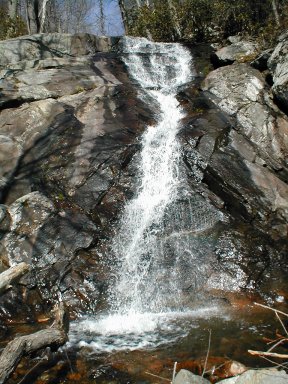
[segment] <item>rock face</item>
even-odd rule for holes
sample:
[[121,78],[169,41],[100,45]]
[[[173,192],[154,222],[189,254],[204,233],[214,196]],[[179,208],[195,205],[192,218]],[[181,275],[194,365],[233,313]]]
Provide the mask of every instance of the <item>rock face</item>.
[[[0,154],[1,167],[0,178],[1,220],[0,224],[1,248],[1,263],[6,266],[25,260],[34,266],[29,276],[23,280],[22,286],[38,292],[36,302],[43,299],[54,300],[60,293],[74,310],[91,308],[91,302],[96,303],[103,287],[103,272],[99,271],[98,257],[93,250],[87,255],[86,250],[96,244],[105,234],[133,187],[134,170],[130,163],[135,153],[139,150],[138,137],[147,121],[152,121],[153,112],[139,100],[116,53],[111,52],[113,38],[100,38],[89,35],[37,35],[0,42],[2,77],[1,87]],[[8,292],[1,300],[9,303],[10,297]]]
[[[242,209],[243,214],[257,220],[265,226],[270,226],[284,238],[287,232],[288,208],[287,198],[288,194],[287,178],[288,128],[288,118],[279,111],[272,101],[264,80],[259,72],[245,64],[235,64],[228,67],[219,68],[208,75],[203,84],[203,88],[209,96],[231,119],[234,128],[227,134],[227,145],[213,154],[213,164],[206,174],[206,181],[210,184],[216,179],[223,179],[223,189],[227,189],[228,180],[226,172],[230,172],[230,188],[234,190],[235,198],[240,195],[244,198]],[[243,173],[238,179],[237,175]],[[241,167],[239,160],[243,163]]]
[[109,52],[112,46],[117,42],[117,38],[112,38],[103,36],[99,37],[89,34],[68,34],[50,33],[48,34],[39,34],[20,37],[0,42],[0,67],[11,66],[11,69],[23,69],[28,66],[32,65],[33,61],[51,58],[55,58],[59,59],[65,57],[78,56],[82,56],[99,52]]
[[273,85],[272,90],[275,97],[282,107],[287,111],[288,109],[288,76],[287,72],[288,60],[288,33],[282,35],[279,39],[279,43],[274,50],[268,62],[268,67],[272,74],[273,78]]

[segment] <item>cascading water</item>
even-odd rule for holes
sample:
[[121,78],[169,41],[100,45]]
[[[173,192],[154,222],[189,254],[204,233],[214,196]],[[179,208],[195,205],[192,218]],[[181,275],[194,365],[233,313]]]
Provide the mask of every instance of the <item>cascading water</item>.
[[[183,300],[183,285],[188,274],[190,282],[193,273],[201,275],[201,269],[206,268],[205,263],[201,263],[201,251],[195,252],[198,244],[191,235],[191,231],[197,232],[211,227],[220,219],[218,213],[195,195],[183,187],[185,176],[180,168],[181,148],[177,135],[184,114],[176,98],[179,87],[192,80],[192,59],[188,50],[178,44],[153,43],[143,38],[124,38],[123,43],[123,58],[128,68],[130,76],[142,89],[141,97],[159,106],[158,125],[148,127],[142,138],[142,149],[140,154],[138,187],[135,196],[126,206],[108,250],[116,261],[108,297],[110,307],[108,315],[96,319],[87,319],[72,327],[71,340],[79,338],[79,332],[87,336],[82,343],[103,350],[134,348],[154,346],[167,341],[167,334],[170,334],[170,340],[174,340],[185,330],[183,317],[204,316],[208,308],[193,312],[186,310]],[[182,318],[181,326],[176,320]],[[129,336],[124,340],[124,334]]]
[[159,312],[167,310],[167,298],[178,301],[177,277],[172,270],[168,280],[162,282],[160,265],[165,265],[165,257],[159,237],[163,233],[165,212],[169,206],[175,199],[179,185],[178,169],[180,153],[180,146],[176,138],[183,113],[176,98],[177,88],[191,80],[191,57],[188,51],[178,44],[160,44],[149,42],[145,39],[126,39],[124,49],[124,59],[132,78],[136,80],[147,95],[151,96],[160,106],[159,121],[157,125],[148,127],[142,139],[142,149],[139,169],[140,177],[140,183],[135,198],[126,205],[119,227],[119,231],[113,240],[112,250],[116,257],[120,261],[115,283],[111,289],[112,307],[115,312],[124,314],[152,312]]

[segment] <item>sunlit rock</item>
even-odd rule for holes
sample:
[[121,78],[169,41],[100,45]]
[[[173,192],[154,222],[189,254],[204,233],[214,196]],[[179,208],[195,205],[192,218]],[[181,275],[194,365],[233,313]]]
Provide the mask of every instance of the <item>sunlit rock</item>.
[[253,60],[257,56],[258,50],[257,44],[253,42],[247,41],[237,41],[236,42],[234,38],[232,44],[224,47],[216,51],[211,57],[211,59],[215,67],[225,66],[231,64],[236,61],[237,62],[244,62]]
[[287,73],[288,63],[288,37],[287,33],[280,36],[278,45],[275,48],[268,62],[268,67],[272,74],[273,78],[273,83],[272,90],[275,97],[283,108],[287,111],[288,105],[288,77]]
[[174,380],[173,379],[173,384],[207,384],[211,382],[202,377],[197,375],[195,375],[191,372],[187,370],[183,369],[177,373],[177,374]]

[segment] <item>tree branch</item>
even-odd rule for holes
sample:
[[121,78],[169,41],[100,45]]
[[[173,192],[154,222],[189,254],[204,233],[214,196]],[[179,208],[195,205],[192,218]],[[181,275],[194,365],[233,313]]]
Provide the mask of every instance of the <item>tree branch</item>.
[[67,335],[68,329],[68,318],[67,311],[63,303],[58,304],[54,309],[55,315],[55,320],[51,327],[29,335],[21,336],[9,342],[3,351],[0,357],[0,384],[4,384],[9,378],[16,368],[22,357],[31,354],[49,346],[54,349],[56,349],[66,343],[68,339]]
[[30,270],[30,265],[24,262],[23,262],[11,267],[5,271],[0,274],[0,295],[12,286],[10,285],[16,282],[24,275]]
[[277,358],[286,359],[288,358],[288,354],[281,354],[270,352],[264,352],[260,351],[248,350],[248,353],[252,354],[250,355],[263,356],[268,356]]

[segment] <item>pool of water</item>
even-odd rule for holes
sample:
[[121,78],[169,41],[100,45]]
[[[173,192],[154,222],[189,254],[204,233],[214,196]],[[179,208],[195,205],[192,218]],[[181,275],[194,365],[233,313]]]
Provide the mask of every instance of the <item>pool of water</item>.
[[[201,309],[178,313],[146,314],[130,316],[101,316],[93,318],[86,317],[71,323],[70,340],[60,352],[50,354],[46,351],[42,358],[22,360],[19,367],[10,380],[8,384],[71,384],[75,383],[88,384],[125,384],[132,383],[153,384],[171,381],[175,361],[178,369],[185,368],[199,374],[203,368],[208,349],[209,339],[211,334],[208,363],[206,370],[211,371],[231,359],[242,363],[249,367],[256,367],[273,366],[268,361],[249,355],[247,349],[267,350],[266,339],[274,339],[276,329],[281,329],[280,323],[274,316],[273,312],[256,307],[252,304],[240,299],[235,306],[208,306]],[[279,309],[285,310],[284,303]],[[211,382],[216,382],[215,377]]]

